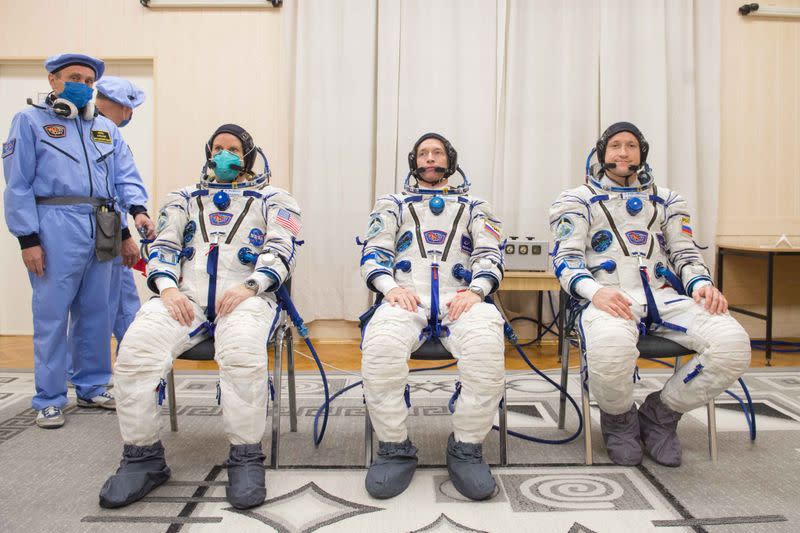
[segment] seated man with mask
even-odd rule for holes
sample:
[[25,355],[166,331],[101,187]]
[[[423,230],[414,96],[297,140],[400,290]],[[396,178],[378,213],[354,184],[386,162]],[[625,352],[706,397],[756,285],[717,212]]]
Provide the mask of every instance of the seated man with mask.
[[[141,308],[123,340],[115,368],[118,417],[124,445],[120,469],[107,480],[100,493],[100,505],[107,508],[120,507],[138,500],[170,477],[159,435],[161,401],[166,383],[165,378],[176,356],[213,333],[220,377],[219,388],[224,427],[230,442],[230,458],[225,462],[228,476],[227,499],[236,508],[243,509],[262,504],[266,497],[264,457],[260,443],[265,431],[268,385],[266,345],[279,312],[273,292],[289,278],[294,267],[296,239],[301,227],[299,206],[287,192],[269,185],[269,165],[250,135],[242,127],[228,123],[216,129],[205,147],[207,162],[201,183],[170,193],[157,221],[157,239],[149,246],[148,286],[160,296],[149,301]],[[257,152],[264,158],[265,173],[255,176],[253,168]]]
[[[727,313],[727,300],[712,284],[709,272],[695,244],[687,202],[675,192],[655,184],[646,161],[650,147],[638,127],[623,121],[609,127],[595,144],[598,163],[587,168],[587,184],[563,192],[550,208],[550,222],[556,242],[552,263],[564,289],[587,304],[578,322],[585,349],[590,388],[601,410],[601,429],[610,459],[619,465],[637,465],[643,460],[642,444],[654,461],[667,466],[681,465],[681,447],[675,430],[682,414],[707,403],[739,378],[749,365],[751,353],[749,337],[740,324]],[[667,380],[662,390],[649,394],[638,410],[632,398],[639,336],[650,333],[668,338],[698,353]]]
[[[409,439],[406,426],[407,410],[404,400],[410,354],[431,336],[439,339],[458,361],[461,385],[452,420],[454,429],[447,446],[446,463],[454,487],[469,499],[480,500],[493,496],[497,484],[482,456],[482,443],[490,429],[503,392],[505,382],[503,324],[499,310],[482,300],[498,288],[503,275],[500,223],[486,202],[468,195],[469,181],[456,188],[448,183],[455,172],[463,174],[457,163],[457,152],[446,138],[431,132],[418,139],[408,157],[410,169],[404,193],[380,197],[375,204],[363,245],[361,270],[368,287],[384,298],[365,327],[362,346],[362,372],[368,413],[379,439],[379,454],[366,475],[366,489],[374,498],[390,498],[403,492],[410,484],[417,462],[417,451]],[[458,272],[472,273],[472,282],[468,286]]]

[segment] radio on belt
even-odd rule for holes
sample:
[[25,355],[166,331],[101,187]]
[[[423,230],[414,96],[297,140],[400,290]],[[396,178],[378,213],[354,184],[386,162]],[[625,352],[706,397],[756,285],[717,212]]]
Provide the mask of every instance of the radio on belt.
[[537,240],[533,237],[527,237],[509,236],[504,249],[505,271],[547,271],[549,262],[548,257],[549,250],[547,241]]

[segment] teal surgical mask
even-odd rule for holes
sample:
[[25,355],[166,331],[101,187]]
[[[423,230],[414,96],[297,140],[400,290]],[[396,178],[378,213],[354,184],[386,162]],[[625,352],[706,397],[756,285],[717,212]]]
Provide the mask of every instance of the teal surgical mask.
[[242,161],[238,156],[227,150],[222,150],[214,155],[212,159],[215,164],[214,171],[219,180],[223,182],[231,182],[235,180],[241,171]]

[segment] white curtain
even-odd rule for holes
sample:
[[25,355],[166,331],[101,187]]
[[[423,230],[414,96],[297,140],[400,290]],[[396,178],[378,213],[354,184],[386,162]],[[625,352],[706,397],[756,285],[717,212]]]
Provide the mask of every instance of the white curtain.
[[668,0],[495,0],[353,0],[337,2],[297,1],[293,19],[295,48],[292,157],[292,190],[303,208],[305,245],[298,265],[294,294],[305,319],[355,319],[367,306],[368,294],[358,273],[359,250],[353,239],[363,233],[374,197],[401,189],[407,170],[407,153],[421,132],[438,131],[450,139],[458,151],[460,164],[472,182],[472,193],[493,203],[509,235],[531,235],[550,241],[546,209],[561,190],[582,183],[584,160],[602,130],[614,121],[627,120],[638,124],[651,144],[650,162],[658,183],[681,191],[694,208],[697,241],[712,246],[716,227],[719,138],[719,2],[714,1]]

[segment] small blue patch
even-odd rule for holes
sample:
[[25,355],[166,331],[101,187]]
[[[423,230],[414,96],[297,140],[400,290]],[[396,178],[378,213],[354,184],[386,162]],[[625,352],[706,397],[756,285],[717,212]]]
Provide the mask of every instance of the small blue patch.
[[257,228],[253,228],[250,232],[248,238],[249,242],[255,247],[262,247],[265,241],[265,236],[264,232]]
[[662,250],[666,251],[666,241],[664,235],[661,233],[657,233],[656,236],[658,243]]
[[471,238],[468,235],[464,234],[461,237],[461,250],[468,255],[471,255],[473,251],[473,243]]
[[396,250],[399,254],[409,248],[413,240],[413,236],[411,231],[406,231],[399,239],[396,244]]
[[627,200],[626,205],[626,209],[630,216],[634,216],[641,212],[643,207],[643,203],[641,199],[637,197],[632,197]]
[[375,259],[376,263],[386,268],[393,268],[393,258],[388,254],[384,252],[379,250],[374,250]]
[[649,237],[649,233],[645,231],[635,230],[626,232],[625,234],[630,243],[636,245],[643,245],[647,244]]
[[440,230],[431,230],[424,232],[424,240],[429,244],[440,245],[444,243],[448,233]]
[[159,250],[158,255],[159,262],[170,265],[177,265],[180,258],[180,254],[174,251],[170,250]]
[[613,241],[613,237],[610,231],[606,230],[600,230],[593,235],[591,241],[591,245],[592,249],[596,252],[601,253],[607,250],[611,245]]
[[215,226],[221,226],[229,224],[233,217],[233,214],[224,212],[218,212],[214,213],[210,213],[209,216],[210,223]]
[[191,242],[193,238],[196,231],[196,225],[195,221],[191,220],[186,226],[183,233],[183,241],[185,245]]
[[2,157],[3,159],[13,154],[15,149],[16,139],[11,139],[2,144]]

